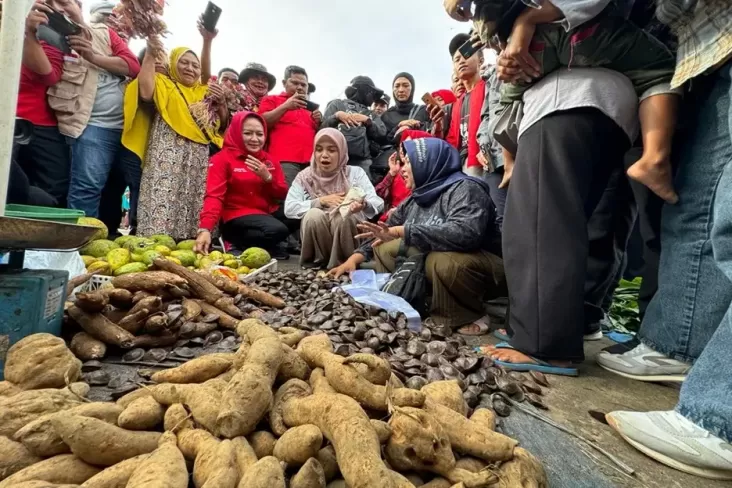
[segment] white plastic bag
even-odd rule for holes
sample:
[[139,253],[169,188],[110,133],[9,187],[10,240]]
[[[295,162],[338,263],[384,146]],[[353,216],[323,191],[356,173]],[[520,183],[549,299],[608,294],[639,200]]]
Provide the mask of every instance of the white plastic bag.
[[86,273],[86,268],[83,260],[77,251],[58,252],[44,251],[26,251],[24,259],[24,269],[41,270],[46,269],[67,271],[69,274],[69,280]]

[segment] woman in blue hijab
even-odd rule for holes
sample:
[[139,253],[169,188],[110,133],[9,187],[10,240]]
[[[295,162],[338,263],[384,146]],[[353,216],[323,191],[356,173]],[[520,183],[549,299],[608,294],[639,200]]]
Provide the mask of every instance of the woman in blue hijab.
[[330,272],[337,276],[354,271],[364,262],[374,258],[377,272],[395,272],[396,259],[403,240],[407,251],[407,256],[426,254],[426,274],[431,287],[430,316],[437,325],[460,329],[462,334],[475,335],[486,332],[484,327],[477,326],[474,322],[483,316],[483,301],[507,295],[501,254],[501,237],[496,224],[496,213],[486,182],[463,174],[460,156],[457,150],[443,140],[430,138],[405,141],[400,152],[402,174],[408,187],[412,190],[412,195],[396,209],[386,223],[377,224],[363,223],[360,227],[363,233],[357,237],[368,239],[345,263]]

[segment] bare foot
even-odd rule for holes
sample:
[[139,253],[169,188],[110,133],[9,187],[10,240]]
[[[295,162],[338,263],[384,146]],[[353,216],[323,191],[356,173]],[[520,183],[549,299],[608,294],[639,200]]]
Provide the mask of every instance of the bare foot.
[[644,185],[669,204],[674,204],[678,202],[678,196],[673,187],[673,177],[671,164],[668,158],[647,155],[644,153],[642,157],[628,169],[627,175],[634,180],[639,182]]
[[458,333],[462,335],[469,336],[480,336],[485,335],[489,333],[489,327],[484,324],[474,323],[469,325],[462,327],[458,329]]
[[[482,346],[481,349],[483,353],[491,357],[492,359],[514,364],[527,363],[534,364],[538,364],[535,360],[523,353],[514,349],[504,348],[500,349],[490,345],[488,346]],[[564,368],[572,367],[572,363],[569,361],[546,361],[553,366]]]

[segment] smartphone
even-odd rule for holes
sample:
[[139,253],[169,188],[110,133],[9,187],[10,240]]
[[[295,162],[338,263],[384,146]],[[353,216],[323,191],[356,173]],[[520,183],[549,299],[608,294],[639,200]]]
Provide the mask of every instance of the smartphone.
[[458,50],[465,60],[470,58],[482,49],[483,49],[483,45],[474,46],[473,44],[474,41],[471,38],[459,47]]
[[217,24],[222,12],[222,9],[213,3],[209,1],[203,15],[202,20],[204,28],[209,32],[215,32]]
[[421,100],[427,105],[435,106],[439,106],[439,105],[436,99],[429,93],[425,93],[422,97]]
[[53,9],[48,15],[49,23],[46,25],[52,30],[63,36],[76,35],[81,33],[81,27],[77,24],[69,19],[63,14]]
[[319,104],[316,103],[309,100],[305,100],[306,105],[305,109],[311,112],[313,112],[319,109]]

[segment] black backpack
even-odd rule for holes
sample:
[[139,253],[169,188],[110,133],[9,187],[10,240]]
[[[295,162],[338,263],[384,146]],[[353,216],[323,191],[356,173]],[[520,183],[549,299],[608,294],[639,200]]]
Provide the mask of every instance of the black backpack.
[[[341,122],[337,128],[344,136],[347,142],[349,157],[359,159],[371,159],[371,148],[367,133],[367,127],[363,126],[353,127],[349,127]],[[365,115],[369,115],[367,110],[363,110],[361,105],[349,100],[344,100],[345,112],[352,113],[357,113]]]
[[417,254],[410,257],[407,256],[407,246],[402,238],[400,245],[398,254],[396,260],[396,268],[389,280],[382,290],[383,291],[402,298],[410,304],[423,318],[427,316],[427,295],[426,284],[427,280],[425,266],[427,255],[423,253]]

